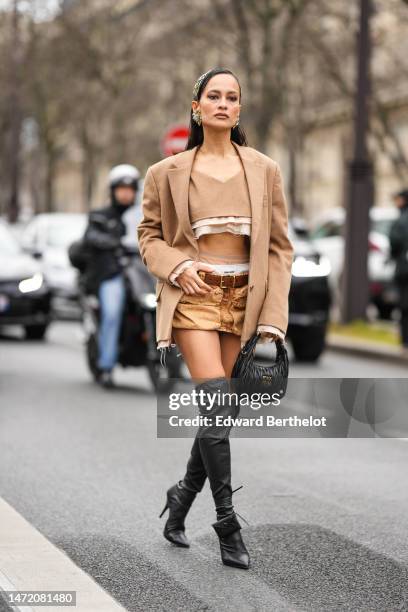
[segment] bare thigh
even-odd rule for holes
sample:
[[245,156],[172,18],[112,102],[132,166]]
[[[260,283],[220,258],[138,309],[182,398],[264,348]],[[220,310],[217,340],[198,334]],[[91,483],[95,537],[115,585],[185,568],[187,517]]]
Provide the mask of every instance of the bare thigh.
[[236,360],[241,349],[241,338],[236,334],[224,332],[219,332],[220,338],[221,350],[223,366],[226,373],[226,377],[230,379],[231,375],[232,369]]
[[189,371],[192,379],[201,379],[223,377],[230,377],[233,365],[240,350],[240,338],[238,335],[214,330],[209,331],[205,330],[191,329],[173,328],[172,331],[174,339],[182,354]]

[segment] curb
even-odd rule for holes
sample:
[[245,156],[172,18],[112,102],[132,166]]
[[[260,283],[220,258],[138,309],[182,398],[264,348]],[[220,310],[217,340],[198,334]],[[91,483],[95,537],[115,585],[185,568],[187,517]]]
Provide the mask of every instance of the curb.
[[[0,610],[8,610],[3,602],[6,598],[3,591],[74,591],[76,595],[76,602],[75,611],[80,612],[125,612],[125,608],[117,601],[92,578],[73,562],[67,555],[48,540],[7,502],[0,496]],[[44,605],[31,605],[25,602],[20,605],[10,607],[13,611],[30,612],[44,610]],[[61,609],[61,605],[46,605],[47,610]],[[72,609],[71,605],[64,605],[67,610]]]
[[361,341],[343,337],[335,334],[328,334],[326,340],[326,347],[331,350],[343,353],[346,353],[376,359],[380,358],[389,360],[400,365],[408,365],[408,353],[405,355],[401,353],[401,348],[397,347],[391,347],[384,344],[377,343],[366,341]]

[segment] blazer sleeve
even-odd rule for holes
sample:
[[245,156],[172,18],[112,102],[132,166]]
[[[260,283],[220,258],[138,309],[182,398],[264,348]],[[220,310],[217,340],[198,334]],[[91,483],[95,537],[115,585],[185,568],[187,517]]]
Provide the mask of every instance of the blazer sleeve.
[[182,262],[190,259],[186,254],[176,248],[170,246],[163,238],[161,219],[161,210],[159,194],[152,170],[149,166],[145,177],[142,204],[142,219],[138,225],[137,229],[139,249],[143,262],[150,273],[162,281],[169,282],[169,276],[176,266]]
[[291,276],[294,248],[288,236],[288,211],[281,172],[278,163],[274,175],[272,195],[272,219],[268,258],[268,278],[267,291],[257,325],[272,325],[286,333],[289,315],[288,299],[291,282]]

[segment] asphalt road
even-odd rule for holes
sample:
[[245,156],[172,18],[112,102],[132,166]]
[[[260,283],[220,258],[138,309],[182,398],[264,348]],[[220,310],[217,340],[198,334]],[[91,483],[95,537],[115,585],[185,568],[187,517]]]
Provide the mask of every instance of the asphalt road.
[[[233,487],[244,485],[234,496],[235,508],[251,523],[242,532],[251,555],[252,567],[248,572],[225,567],[220,562],[217,539],[211,525],[215,518],[208,482],[185,521],[192,546],[188,550],[174,548],[162,537],[163,519],[157,518],[165,502],[165,490],[183,475],[192,439],[156,439],[156,402],[146,374],[140,370],[117,371],[118,390],[105,392],[92,384],[85,367],[78,324],[58,323],[51,328],[47,342],[27,342],[4,336],[0,338],[0,495],[128,610],[159,611],[237,610],[244,611],[381,611],[408,610],[407,488],[408,441],[393,439],[261,439],[231,438],[233,462]],[[318,366],[291,366],[292,377],[334,377],[339,376],[402,377],[404,368],[327,352]]]

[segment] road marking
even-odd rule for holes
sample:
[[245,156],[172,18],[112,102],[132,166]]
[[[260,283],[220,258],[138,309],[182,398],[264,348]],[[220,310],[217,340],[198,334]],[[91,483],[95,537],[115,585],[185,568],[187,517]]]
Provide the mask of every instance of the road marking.
[[[99,585],[95,582],[91,576],[79,568],[67,555],[48,540],[10,505],[0,497],[0,590],[41,591],[76,591],[76,601],[75,612],[125,612],[124,608]],[[23,606],[17,609],[22,612],[44,612],[44,606]],[[55,608],[47,605],[46,610],[50,612]],[[66,606],[67,611],[72,607]]]
[[219,544],[216,534],[212,534],[210,547],[194,539],[191,549],[179,549],[165,541],[157,532],[150,534],[149,543],[138,540],[138,549],[154,564],[176,582],[180,584],[194,596],[218,612],[229,612],[233,609],[244,610],[248,612],[254,612],[258,610],[279,610],[279,612],[294,612],[295,608],[276,591],[250,569],[245,570],[224,566],[221,561]]

